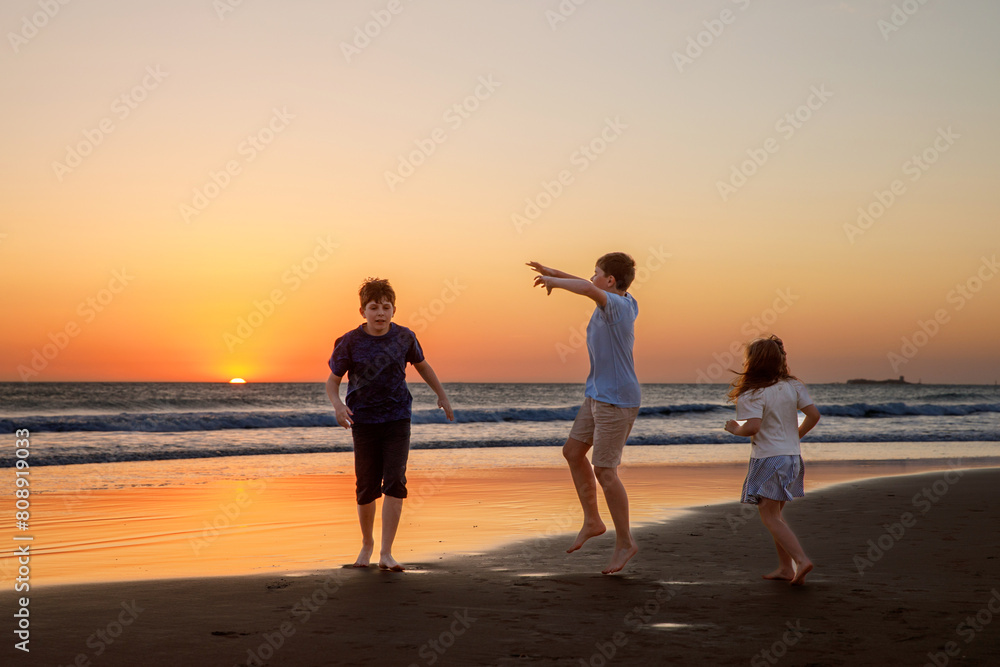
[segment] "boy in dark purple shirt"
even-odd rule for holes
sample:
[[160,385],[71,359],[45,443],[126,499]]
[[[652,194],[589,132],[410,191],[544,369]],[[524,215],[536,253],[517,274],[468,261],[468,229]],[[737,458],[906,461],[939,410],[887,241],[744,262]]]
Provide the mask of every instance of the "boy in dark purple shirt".
[[[370,278],[363,283],[359,293],[364,324],[337,339],[329,363],[331,373],[326,382],[327,394],[335,409],[338,424],[351,429],[354,443],[358,512],[363,538],[362,550],[353,566],[368,567],[374,549],[373,530],[377,499],[384,494],[379,568],[397,571],[405,569],[392,557],[391,548],[398,528],[403,499],[407,496],[405,471],[409,448],[412,397],[405,382],[405,365],[410,362],[438,397],[437,405],[444,410],[448,420],[453,421],[454,415],[444,389],[424,355],[412,330],[390,322],[395,310],[395,293],[388,281]],[[345,404],[339,397],[339,387],[346,372],[349,381]]]

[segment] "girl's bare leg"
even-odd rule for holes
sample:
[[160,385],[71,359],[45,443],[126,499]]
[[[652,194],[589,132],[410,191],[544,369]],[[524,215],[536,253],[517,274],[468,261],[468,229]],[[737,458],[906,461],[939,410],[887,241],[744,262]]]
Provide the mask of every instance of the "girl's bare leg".
[[784,521],[781,515],[782,503],[768,498],[761,498],[758,507],[761,519],[765,526],[771,534],[778,550],[780,560],[782,556],[781,551],[782,549],[791,560],[796,570],[790,580],[791,584],[798,585],[803,583],[806,575],[813,569],[813,563],[805,554],[797,538],[790,528]]
[[[763,579],[774,580],[783,580],[790,581],[794,578],[795,572],[794,564],[790,554],[785,550],[777,540],[774,541],[779,560],[779,567],[771,573],[763,575]],[[781,513],[786,502],[780,500],[778,514],[782,521],[784,521]]]

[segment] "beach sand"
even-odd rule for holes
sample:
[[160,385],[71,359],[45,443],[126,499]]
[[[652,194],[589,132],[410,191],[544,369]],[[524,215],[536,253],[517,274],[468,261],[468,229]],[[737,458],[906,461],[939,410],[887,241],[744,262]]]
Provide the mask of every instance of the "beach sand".
[[[31,586],[286,572],[309,572],[353,561],[360,547],[352,467],[344,456],[315,454],[296,457],[241,457],[237,471],[230,460],[215,459],[117,464],[113,475],[96,465],[35,469],[30,532],[17,533],[11,516],[0,518],[2,533],[32,535]],[[402,520],[394,553],[400,562],[432,561],[459,554],[478,553],[512,541],[576,532],[583,516],[567,469],[550,465],[485,468],[480,456],[472,459],[478,465],[454,466],[441,459],[440,452],[414,452]],[[629,491],[633,526],[679,516],[685,509],[738,498],[747,464],[624,465],[620,473]],[[840,481],[940,469],[945,462],[917,461],[913,462],[827,462],[807,464],[806,492]],[[0,554],[0,575],[11,578],[17,566],[12,551]],[[89,474],[102,475],[97,489],[86,489]],[[79,490],[68,490],[73,482],[81,485]],[[296,459],[293,465],[276,459]]]
[[[815,492],[785,508],[787,516],[817,566],[803,588],[759,579],[775,565],[773,545],[757,518],[737,504],[710,505],[635,531],[641,550],[621,575],[601,576],[613,538],[610,533],[590,541],[581,552],[566,555],[567,537],[535,538],[478,554],[407,561],[414,571],[395,573],[330,566],[301,573],[43,586],[30,592],[31,653],[16,652],[11,638],[3,650],[4,664],[87,665],[315,665],[660,664],[843,665],[926,664],[934,653],[938,664],[987,665],[1000,663],[1000,556],[996,547],[1000,508],[992,500],[1000,480],[1000,469],[966,470],[851,481]],[[4,610],[15,610],[14,593],[3,592]],[[426,525],[408,530],[400,539],[413,540],[413,530],[434,530]],[[452,520],[461,525],[465,516],[457,511]],[[273,549],[280,552],[286,545],[276,539]],[[970,615],[974,626],[959,625]]]

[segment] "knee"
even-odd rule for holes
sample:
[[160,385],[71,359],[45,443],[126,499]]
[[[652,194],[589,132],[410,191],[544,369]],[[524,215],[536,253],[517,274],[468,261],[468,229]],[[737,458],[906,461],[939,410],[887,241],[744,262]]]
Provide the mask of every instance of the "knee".
[[386,477],[381,488],[382,494],[396,498],[403,499],[407,497],[406,481],[405,476],[399,475],[392,475]]
[[780,516],[770,508],[767,508],[761,505],[758,505],[758,509],[761,521],[766,525],[776,525],[780,520]]
[[618,481],[618,477],[616,468],[599,467],[595,466],[594,469],[595,475],[602,487],[607,487],[617,482]]
[[562,454],[567,461],[577,461],[586,456],[586,451],[581,449],[576,443],[567,440],[562,449]]

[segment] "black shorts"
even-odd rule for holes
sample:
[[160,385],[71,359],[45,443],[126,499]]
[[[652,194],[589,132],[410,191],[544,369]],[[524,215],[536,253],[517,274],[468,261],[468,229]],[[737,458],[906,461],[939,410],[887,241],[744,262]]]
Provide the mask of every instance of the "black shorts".
[[384,495],[405,499],[407,495],[405,473],[409,450],[410,430],[410,419],[403,419],[388,422],[373,424],[353,424],[351,429],[354,443],[357,501],[359,505],[367,504]]

